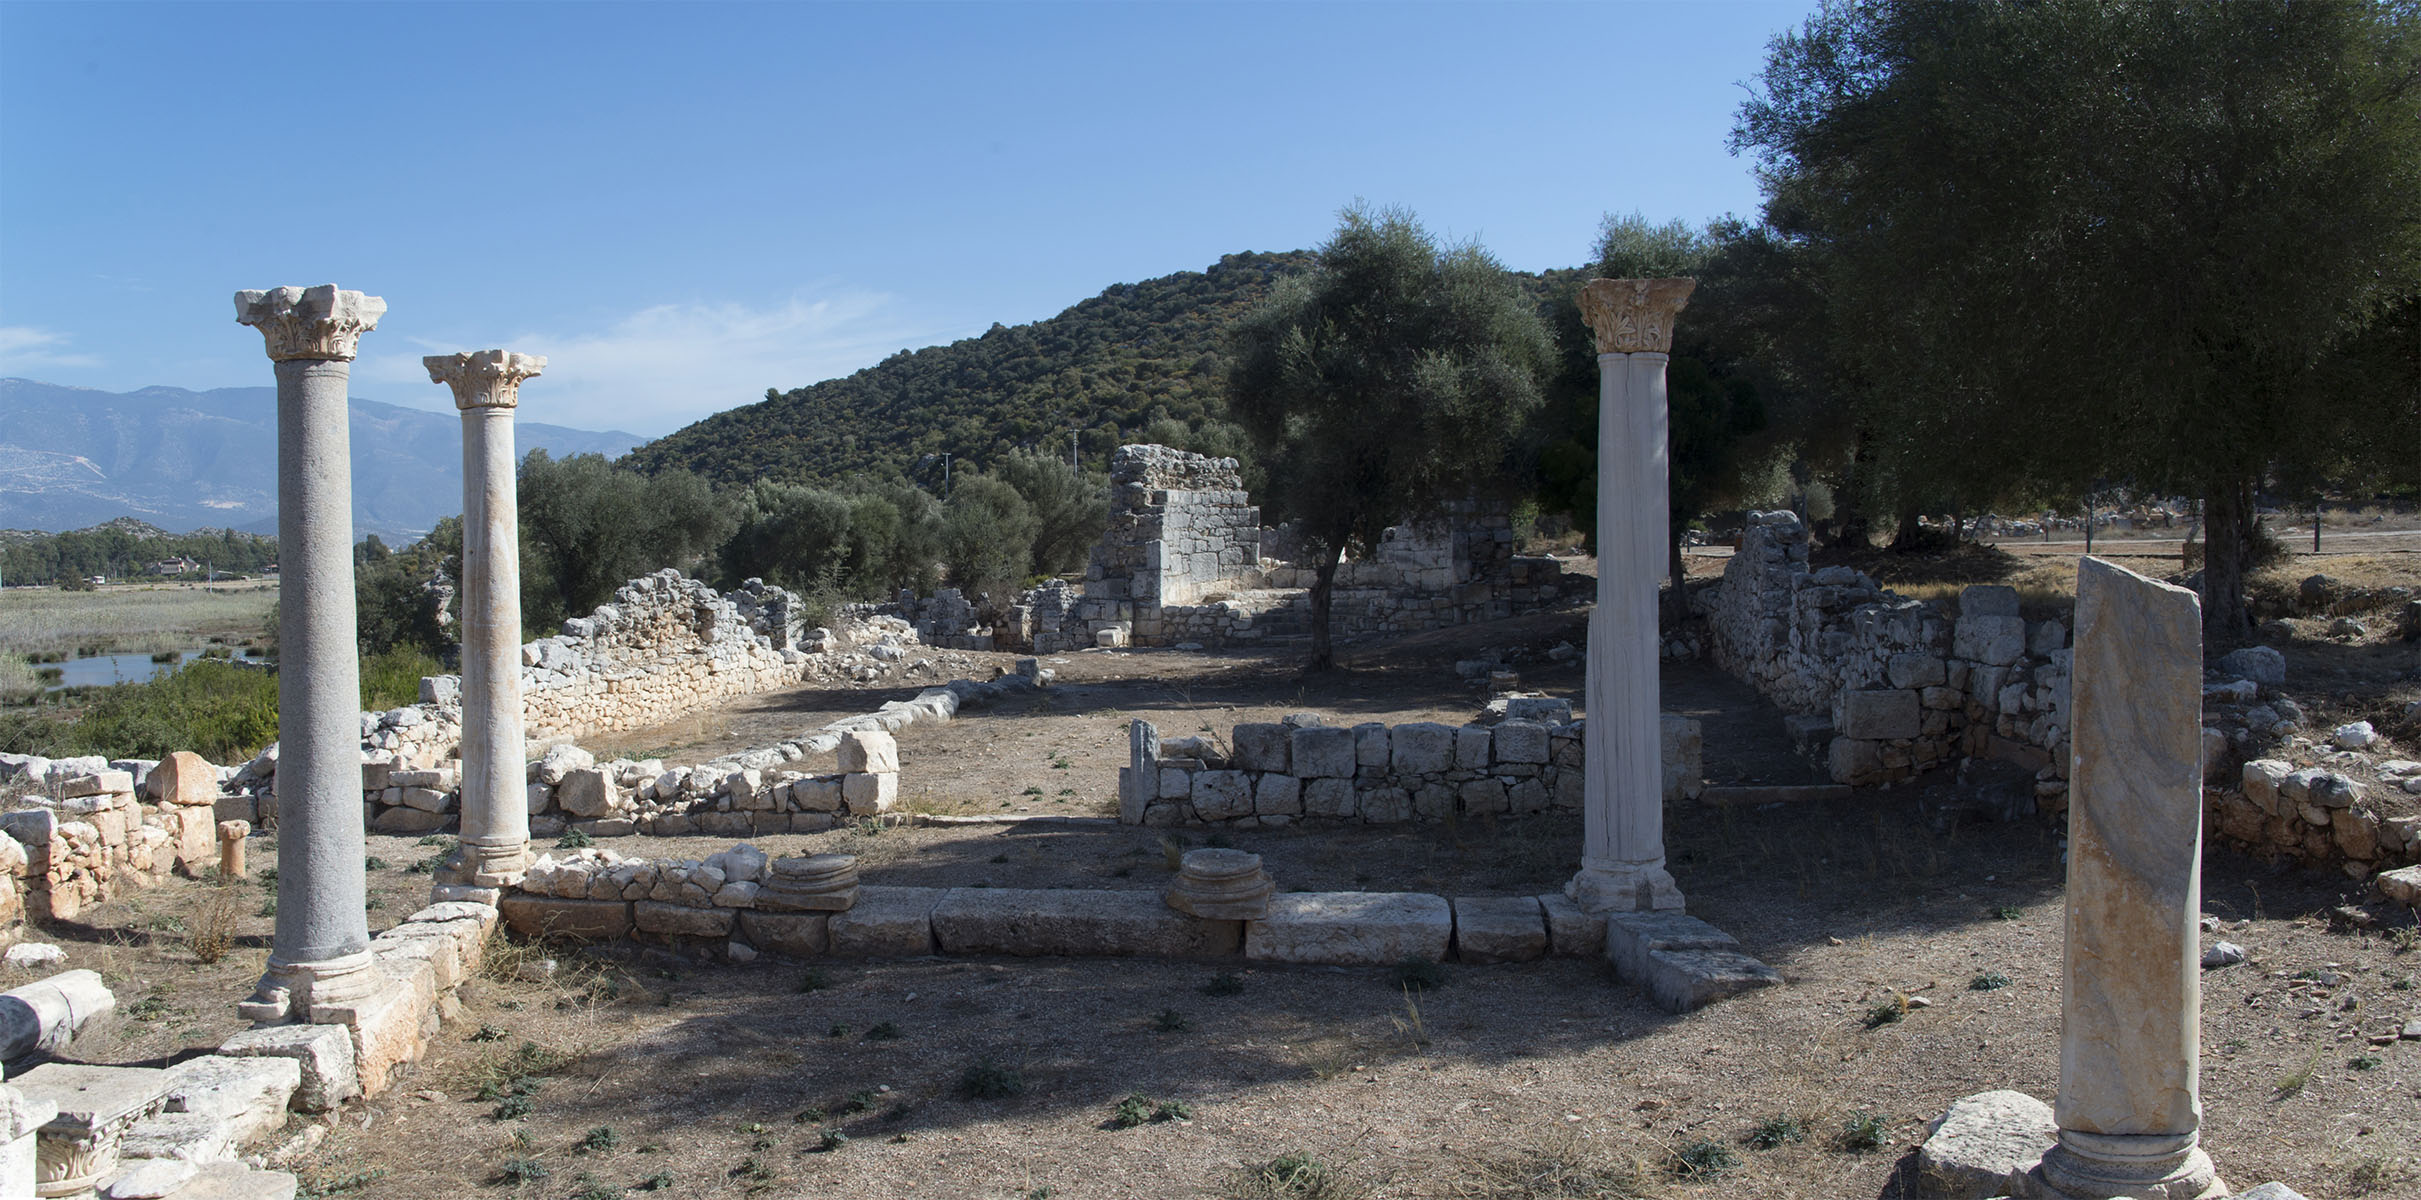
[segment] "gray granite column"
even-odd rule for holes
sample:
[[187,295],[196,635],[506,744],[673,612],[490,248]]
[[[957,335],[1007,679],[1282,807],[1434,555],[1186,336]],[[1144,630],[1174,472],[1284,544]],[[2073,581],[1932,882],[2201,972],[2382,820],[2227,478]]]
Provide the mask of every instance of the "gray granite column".
[[461,615],[463,700],[462,770],[459,849],[437,874],[435,899],[495,900],[488,891],[519,881],[530,861],[520,669],[521,637],[514,417],[519,383],[542,372],[546,358],[498,350],[423,358],[432,381],[449,385],[463,417],[463,567]]
[[238,322],[260,328],[277,377],[280,589],[278,905],[272,951],[257,993],[238,1010],[255,1021],[306,1017],[311,1006],[359,999],[376,987],[366,925],[360,707],[350,488],[348,378],[359,335],[373,328],[385,310],[383,299],[326,286],[237,292]]
[[1566,887],[1567,895],[1590,912],[1681,909],[1684,899],[1666,869],[1662,830],[1658,585],[1667,564],[1668,492],[1666,374],[1673,323],[1696,284],[1692,279],[1596,279],[1585,287],[1579,303],[1597,339],[1601,377],[1597,502],[1598,594],[1587,641],[1584,816],[1585,838],[1581,869]]
[[2077,597],[2060,1084],[2053,1112],[2059,1141],[2023,1181],[2028,1196],[2077,1198],[2150,1197],[2167,1200],[2225,1194],[2198,1139],[2199,955],[2201,621],[2197,595],[2089,557],[2081,559]]

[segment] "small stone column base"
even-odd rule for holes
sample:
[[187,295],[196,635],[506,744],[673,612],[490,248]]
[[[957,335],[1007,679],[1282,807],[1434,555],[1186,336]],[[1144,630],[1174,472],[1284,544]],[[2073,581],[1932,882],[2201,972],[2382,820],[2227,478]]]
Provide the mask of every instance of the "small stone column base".
[[530,842],[527,838],[490,842],[464,838],[458,842],[457,850],[433,873],[436,883],[481,888],[502,888],[518,884],[534,860]]
[[1581,870],[1565,885],[1565,894],[1588,913],[1683,910],[1684,899],[1661,857],[1644,863],[1607,860],[1584,856]]
[[382,982],[373,957],[367,950],[331,959],[300,963],[284,962],[273,955],[253,997],[238,1003],[238,1015],[253,1022],[270,1024],[306,1020],[315,1007],[355,1002],[374,993]]
[[2203,1200],[2225,1196],[2229,1193],[2194,1131],[2179,1135],[2111,1135],[2061,1129],[2058,1143],[2045,1153],[2039,1166],[2014,1178],[2016,1194],[2026,1200]]

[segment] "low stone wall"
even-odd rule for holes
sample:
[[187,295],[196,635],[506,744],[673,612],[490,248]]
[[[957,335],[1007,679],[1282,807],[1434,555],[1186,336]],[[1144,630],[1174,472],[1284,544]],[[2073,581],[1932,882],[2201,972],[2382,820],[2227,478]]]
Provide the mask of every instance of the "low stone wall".
[[[1205,824],[1270,829],[1304,821],[1392,823],[1579,810],[1583,802],[1583,723],[1571,721],[1568,702],[1515,700],[1508,719],[1496,723],[1327,726],[1314,714],[1296,714],[1283,723],[1239,723],[1225,745],[1204,737],[1163,739],[1148,721],[1131,723],[1129,764],[1119,772],[1120,822],[1156,826]],[[1699,793],[1702,740],[1697,722],[1668,713],[1661,721],[1666,802]]]
[[1692,594],[1692,608],[1707,619],[1709,650],[1716,664],[1755,687],[1790,715],[1794,740],[1823,746],[1833,780],[1852,785],[1889,784],[1963,756],[2005,760],[2034,771],[2036,801],[2045,812],[2065,810],[2072,658],[2067,628],[2057,620],[2026,622],[2012,588],[1987,586],[1965,588],[1955,620],[1927,603],[1895,596],[1861,573],[1844,567],[1809,570],[1807,528],[1790,512],[1751,513],[1721,583]]
[[[128,890],[156,883],[175,870],[197,877],[216,865],[216,772],[195,756],[183,755],[192,761],[165,769],[148,761],[30,760],[18,755],[0,765],[0,781],[20,789],[15,808],[0,814],[0,898],[0,928],[16,924],[26,916],[63,921]],[[30,762],[44,767],[38,780],[27,770]]]
[[[2255,853],[2283,855],[2316,865],[2338,865],[2353,879],[2363,880],[2405,864],[2421,864],[2421,815],[2387,816],[2374,793],[2405,791],[2421,795],[2421,762],[2392,759],[2370,764],[2376,777],[2367,782],[2322,766],[2298,766],[2288,759],[2266,758],[2244,762],[2230,778],[2231,759],[2216,751],[2206,764],[2205,836]],[[2206,743],[2219,735],[2217,730],[2206,729]]]

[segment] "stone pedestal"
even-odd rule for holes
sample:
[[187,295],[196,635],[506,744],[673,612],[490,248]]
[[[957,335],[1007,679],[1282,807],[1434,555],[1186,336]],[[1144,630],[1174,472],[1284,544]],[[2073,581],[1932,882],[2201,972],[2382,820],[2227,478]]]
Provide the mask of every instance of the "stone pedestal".
[[170,1076],[166,1070],[45,1063],[13,1081],[25,1104],[51,1108],[55,1114],[39,1127],[35,1183],[30,1195],[45,1198],[90,1196],[95,1185],[118,1169],[123,1138],[132,1125],[160,1111],[166,1103]]
[[0,1084],[0,1196],[33,1196],[37,1187],[38,1129],[57,1115],[56,1102],[31,1100],[14,1088]]
[[374,328],[386,308],[382,299],[326,286],[237,292],[237,320],[261,330],[277,378],[280,571],[279,903],[272,952],[259,991],[238,1010],[253,1020],[284,1020],[314,1004],[361,995],[370,988],[359,745],[361,733],[350,486],[348,378],[360,334]]
[[1597,338],[1601,379],[1598,469],[1598,595],[1588,634],[1584,812],[1585,838],[1581,869],[1565,888],[1574,901],[1592,912],[1680,909],[1684,899],[1664,866],[1657,590],[1667,566],[1668,493],[1666,373],[1673,321],[1696,284],[1690,279],[1616,280],[1593,280],[1581,295],[1581,308]]
[[1267,916],[1275,885],[1258,854],[1227,848],[1208,848],[1189,851],[1182,856],[1180,875],[1164,895],[1167,905],[1198,918],[1226,920],[1258,920]]
[[514,414],[520,382],[540,373],[547,361],[542,357],[496,350],[423,358],[432,381],[449,385],[463,419],[464,535],[461,617],[463,721],[459,848],[434,876],[439,889],[498,888],[518,882],[531,861],[525,782],[525,750],[520,683],[521,636]]
[[770,863],[753,906],[758,909],[780,912],[833,912],[849,910],[856,902],[860,888],[855,856],[838,854],[820,855],[775,859]]
[[2176,1200],[2225,1194],[2209,1157],[2198,1145],[2199,936],[2201,623],[2196,593],[2154,581],[2100,560],[2084,558],[2078,580],[2060,1086],[2053,1112],[2058,1141],[2021,1181],[2021,1195],[2097,1200],[2118,1197]]

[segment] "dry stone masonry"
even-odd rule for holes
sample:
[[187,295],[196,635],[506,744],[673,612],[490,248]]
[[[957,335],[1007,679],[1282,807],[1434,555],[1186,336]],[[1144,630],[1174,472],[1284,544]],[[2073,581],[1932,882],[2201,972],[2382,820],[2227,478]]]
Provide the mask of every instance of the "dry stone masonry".
[[[1236,724],[1224,744],[1214,737],[1162,738],[1150,722],[1130,724],[1130,764],[1119,772],[1120,821],[1150,826],[1215,825],[1236,828],[1277,828],[1298,823],[1395,823],[1580,810],[1583,800],[1585,722],[1572,721],[1567,701],[1517,698],[1510,719],[1491,725],[1434,723],[1325,725],[1317,714],[1295,713],[1282,722]],[[1677,799],[1696,794],[1701,782],[1701,739],[1696,721],[1667,713],[1660,718],[1660,798]]]

